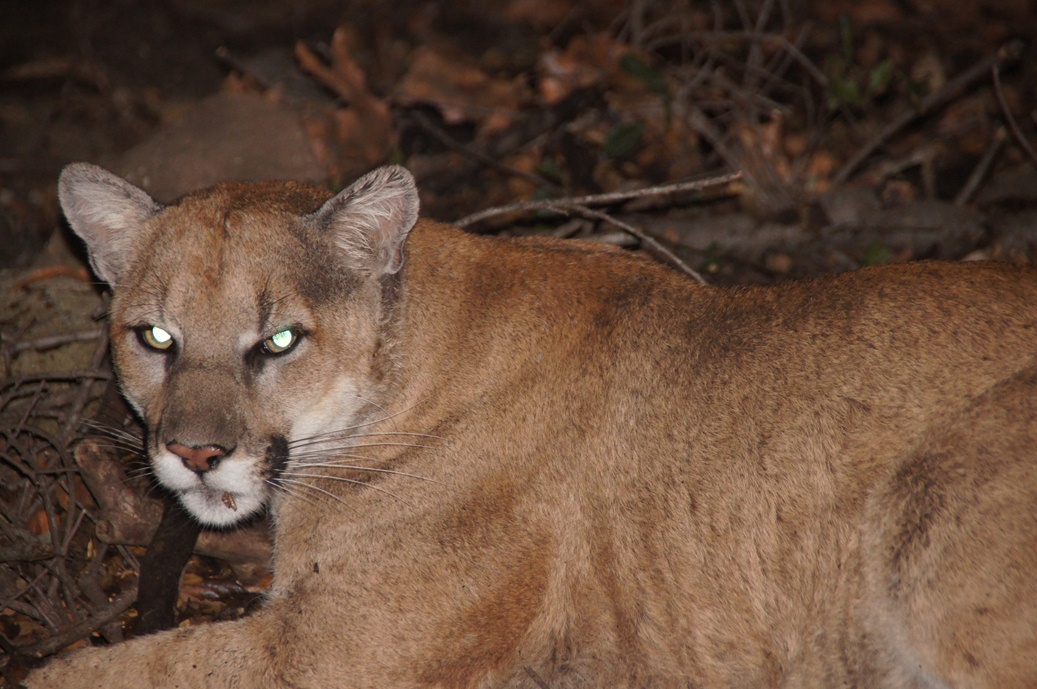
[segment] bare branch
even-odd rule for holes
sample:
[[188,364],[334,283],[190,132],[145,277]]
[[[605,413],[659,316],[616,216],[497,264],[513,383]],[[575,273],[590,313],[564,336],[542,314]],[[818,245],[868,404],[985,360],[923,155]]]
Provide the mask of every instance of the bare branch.
[[655,195],[666,195],[699,190],[732,182],[741,178],[742,172],[731,172],[719,174],[696,180],[643,188],[635,190],[611,192],[600,194],[560,198],[547,201],[523,201],[487,209],[464,217],[454,223],[460,227],[467,227],[496,216],[534,210],[553,210],[555,206],[600,206]]
[[1000,66],[1018,61],[1025,46],[1022,41],[1016,40],[1008,43],[955,78],[947,82],[942,88],[923,99],[917,108],[906,111],[887,125],[846,163],[833,178],[833,184],[838,185],[844,183],[871,154],[889,139],[914,120],[929,113],[946,103],[986,75],[989,69],[996,69]]
[[136,585],[126,588],[105,606],[94,610],[81,622],[39,642],[19,649],[22,654],[38,657],[49,655],[74,642],[87,636],[113,620],[131,607],[136,599],[137,594]]

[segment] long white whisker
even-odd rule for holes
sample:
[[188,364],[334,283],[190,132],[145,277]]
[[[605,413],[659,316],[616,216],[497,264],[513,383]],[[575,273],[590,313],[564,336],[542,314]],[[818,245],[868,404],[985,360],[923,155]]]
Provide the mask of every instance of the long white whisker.
[[441,440],[441,437],[430,434],[398,431],[390,432],[358,433],[347,433],[344,431],[335,431],[331,432],[299,439],[289,443],[289,448],[295,448],[337,440],[359,439],[383,436],[397,436],[420,437]]
[[340,497],[328,491],[306,482],[282,477],[276,480],[280,483],[285,484],[285,483],[315,491],[321,493],[342,504],[352,509],[356,509]]
[[375,407],[381,411],[385,417],[384,420],[388,420],[392,422],[394,428],[397,428],[395,421],[395,417],[389,415],[386,409],[380,405],[359,395],[354,395],[356,398],[361,400],[366,403]]
[[353,430],[366,427],[394,419],[416,407],[420,402],[401,410],[395,414],[389,415],[379,419],[374,419],[366,422],[360,423],[321,435],[311,437],[318,438],[328,435],[343,433]]
[[80,422],[87,428],[92,429],[110,440],[121,440],[137,446],[142,445],[143,439],[139,436],[125,430],[112,426],[87,420]]
[[341,451],[357,449],[380,447],[405,447],[425,449],[430,449],[432,446],[418,444],[406,443],[367,443],[363,444],[351,444],[333,445],[313,448],[301,453],[292,453],[292,459],[309,456],[324,456]]
[[289,462],[294,466],[297,462],[301,461],[333,459],[352,460],[370,462],[376,462],[374,458],[361,455],[342,452],[337,451],[333,452],[325,452],[316,450],[294,455]]
[[392,474],[408,477],[439,484],[440,482],[430,478],[410,473],[395,470],[367,467],[363,467],[331,461],[333,462],[320,462],[293,464],[289,472],[294,471],[295,468],[313,468],[322,467],[369,472]]
[[98,448],[108,450],[119,450],[129,452],[140,455],[144,454],[144,448],[139,445],[131,445],[123,441],[111,439],[107,442],[95,442]]
[[363,433],[355,436],[356,437],[394,436],[405,436],[424,437],[441,440],[442,437],[431,434],[414,432],[398,431],[388,431],[384,432]]
[[142,438],[131,435],[133,434],[118,432],[114,429],[103,429],[95,428],[99,436],[111,441],[118,441],[130,445],[141,447],[143,442]]
[[[322,479],[347,483],[361,486],[372,489],[390,496],[413,507],[413,503],[392,492],[378,486],[370,484],[365,482],[338,476],[331,476],[324,474],[301,473],[290,470],[284,474],[294,479],[300,477]],[[282,480],[288,480],[282,477]]]
[[319,506],[319,502],[313,497],[296,488],[283,484],[278,480],[268,480],[267,483],[277,490],[291,497],[300,499],[308,504]]

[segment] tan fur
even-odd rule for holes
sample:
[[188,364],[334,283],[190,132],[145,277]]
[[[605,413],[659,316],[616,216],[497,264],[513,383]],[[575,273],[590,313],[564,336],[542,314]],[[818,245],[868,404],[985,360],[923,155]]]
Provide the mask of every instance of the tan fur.
[[[550,240],[482,238],[424,220],[409,234],[399,273],[387,248],[374,263],[336,253],[298,216],[315,212],[329,196],[310,187],[222,185],[147,217],[118,272],[111,321],[118,373],[159,443],[166,423],[201,444],[226,431],[254,450],[348,378],[363,397],[337,427],[360,425],[353,447],[332,454],[386,473],[325,467],[312,472],[354,480],[305,479],[338,499],[307,488],[272,496],[277,528],[274,587],[263,610],[243,620],[164,633],[60,658],[29,678],[30,688],[203,687],[1035,687],[1037,671],[1037,272],[1005,265],[923,264],[891,267],[769,288],[723,289],[696,286],[672,271],[627,253]],[[293,353],[248,374],[237,341],[259,336],[256,300],[265,288],[277,300],[281,321],[305,324],[310,333]],[[185,344],[174,363],[157,367],[126,329],[159,312]],[[106,244],[89,239],[97,267]],[[230,431],[216,430],[214,416],[228,417]]]

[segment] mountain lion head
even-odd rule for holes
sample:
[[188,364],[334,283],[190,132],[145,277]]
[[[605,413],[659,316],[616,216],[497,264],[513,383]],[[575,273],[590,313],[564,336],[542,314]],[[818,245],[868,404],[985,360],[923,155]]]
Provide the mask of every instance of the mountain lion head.
[[68,166],[59,183],[59,195],[73,229],[87,242],[94,271],[115,288],[109,321],[114,361],[125,395],[147,424],[147,449],[157,478],[203,523],[228,526],[260,511],[280,489],[290,492],[318,448],[344,447],[377,404],[378,392],[391,372],[390,344],[379,326],[391,317],[389,293],[403,260],[403,243],[418,216],[418,198],[412,176],[401,167],[380,168],[332,198],[313,187],[290,184],[224,184],[165,207],[122,179],[90,164]]

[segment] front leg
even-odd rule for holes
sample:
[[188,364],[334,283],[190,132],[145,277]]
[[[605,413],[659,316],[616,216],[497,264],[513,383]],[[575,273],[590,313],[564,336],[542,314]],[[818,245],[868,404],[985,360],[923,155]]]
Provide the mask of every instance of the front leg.
[[261,614],[242,620],[168,631],[142,637],[110,647],[84,649],[54,660],[28,677],[25,683],[29,689],[140,689],[144,687],[188,689],[217,689],[237,687],[270,687],[283,685],[282,672],[277,669],[275,648],[264,642],[257,626]]

